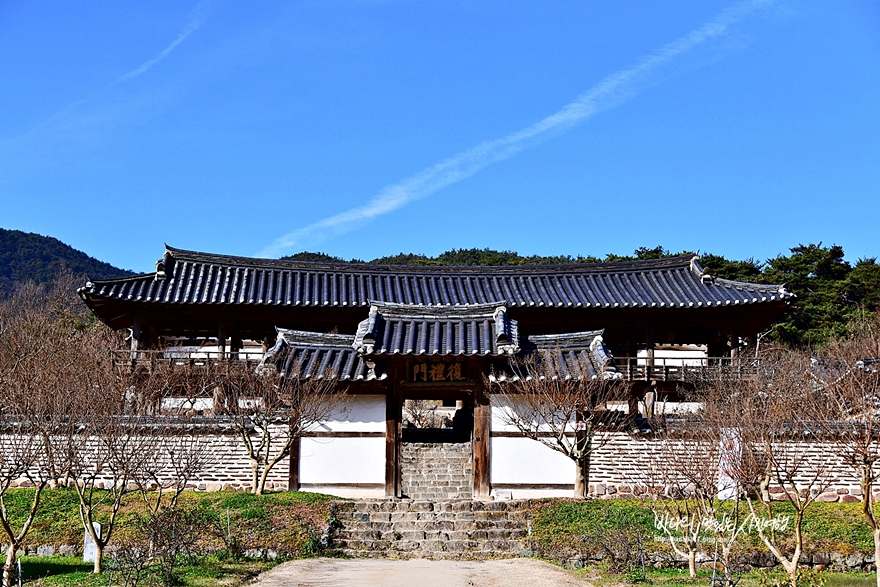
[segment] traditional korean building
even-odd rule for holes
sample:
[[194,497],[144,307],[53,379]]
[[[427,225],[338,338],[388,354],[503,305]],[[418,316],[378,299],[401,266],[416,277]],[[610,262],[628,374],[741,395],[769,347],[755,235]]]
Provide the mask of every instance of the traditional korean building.
[[412,470],[428,466],[420,450],[445,439],[421,436],[403,426],[405,401],[428,399],[474,411],[466,439],[449,436],[449,451],[467,462],[464,484],[445,493],[485,496],[494,488],[538,491],[565,490],[571,482],[566,463],[492,421],[492,401],[483,388],[486,374],[504,365],[507,357],[545,349],[557,352],[564,377],[614,377],[627,379],[634,400],[662,393],[673,398],[688,368],[707,368],[736,358],[747,341],[769,327],[794,296],[781,286],[745,283],[711,277],[694,256],[614,263],[487,267],[391,266],[256,259],[194,252],[167,247],[155,272],[116,280],[88,282],[78,293],[101,320],[113,328],[131,330],[130,358],[172,347],[229,359],[251,353],[282,358],[281,369],[307,378],[332,373],[355,398],[349,414],[303,442],[291,460],[290,486],[400,496],[420,493]]

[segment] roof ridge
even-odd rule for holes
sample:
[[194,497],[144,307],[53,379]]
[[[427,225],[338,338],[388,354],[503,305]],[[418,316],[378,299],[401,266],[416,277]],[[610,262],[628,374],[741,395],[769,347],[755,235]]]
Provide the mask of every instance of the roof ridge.
[[785,289],[785,284],[764,284],[749,282],[744,282],[725,278],[715,277],[714,282],[733,287],[738,289],[745,290],[771,291],[777,293],[785,293],[792,296],[796,295]]
[[701,263],[699,254],[691,257],[690,268],[698,278],[710,280],[713,284],[718,283],[736,288],[742,290],[772,291],[775,293],[784,293],[794,295],[785,290],[784,284],[763,284],[741,281],[718,277],[711,275]]
[[532,273],[557,273],[561,271],[621,271],[634,268],[667,268],[685,266],[694,258],[692,254],[656,259],[644,259],[591,263],[576,263],[528,265],[403,265],[291,260],[293,259],[269,259],[201,252],[175,248],[167,245],[165,249],[178,259],[191,260],[221,264],[243,264],[257,266],[287,267],[292,268],[300,267],[313,269],[322,268],[337,270],[343,268],[369,273],[382,273],[391,271],[397,273],[451,272],[476,273],[482,272],[503,273],[513,273],[525,271]]
[[531,340],[535,339],[540,340],[563,340],[569,338],[574,338],[604,336],[604,328],[593,330],[562,333],[550,334],[533,334],[525,335],[525,338]]
[[286,339],[290,336],[292,343],[302,346],[330,346],[334,343],[338,343],[346,348],[350,348],[355,336],[354,334],[324,333],[294,329],[276,328],[277,333]]
[[499,308],[506,308],[508,303],[504,300],[496,302],[469,304],[412,304],[392,302],[368,301],[369,305],[376,308],[378,313],[384,317],[393,318],[421,318],[442,320],[464,317],[492,317]]

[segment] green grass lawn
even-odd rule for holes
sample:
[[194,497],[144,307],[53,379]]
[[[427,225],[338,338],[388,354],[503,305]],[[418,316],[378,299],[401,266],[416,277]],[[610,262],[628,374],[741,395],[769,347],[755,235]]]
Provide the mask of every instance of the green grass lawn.
[[[100,575],[91,574],[92,564],[82,564],[82,559],[77,557],[22,557],[23,579],[36,587],[69,587],[79,586],[88,587],[107,586],[112,571],[108,570]],[[254,561],[222,562],[212,557],[208,557],[195,566],[182,567],[178,576],[180,587],[210,587],[243,585],[249,582],[260,573],[273,567],[275,563],[268,561]]]
[[[690,578],[686,569],[667,568],[663,569],[646,568],[645,580],[629,580],[616,573],[609,573],[603,564],[581,570],[577,573],[598,587],[618,587],[625,585],[660,587],[710,587],[712,578],[712,570],[700,569],[696,578]],[[825,587],[876,587],[876,578],[873,573],[844,573],[826,571],[812,575]],[[774,585],[772,578],[784,579],[779,570],[769,571],[753,571],[742,575],[737,587],[758,587]],[[818,587],[816,581],[803,581],[803,587]]]

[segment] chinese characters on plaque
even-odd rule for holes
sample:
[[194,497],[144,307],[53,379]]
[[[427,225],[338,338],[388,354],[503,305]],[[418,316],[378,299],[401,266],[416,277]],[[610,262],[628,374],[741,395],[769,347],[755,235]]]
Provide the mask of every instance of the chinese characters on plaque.
[[408,381],[412,383],[446,383],[467,382],[466,364],[462,362],[444,363],[435,363],[421,362],[410,364],[408,371]]

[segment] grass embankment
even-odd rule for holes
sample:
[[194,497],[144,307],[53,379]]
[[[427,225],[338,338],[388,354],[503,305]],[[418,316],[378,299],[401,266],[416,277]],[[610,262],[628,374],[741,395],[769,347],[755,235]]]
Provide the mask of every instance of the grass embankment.
[[[640,533],[646,551],[668,552],[669,548],[664,537],[655,530],[653,513],[646,501],[621,499],[580,501],[568,500],[545,500],[540,502],[533,516],[532,525],[533,534],[543,552],[565,554],[587,554],[577,551],[593,539],[613,535],[620,532]],[[804,521],[805,553],[874,554],[872,537],[861,513],[861,503],[820,503],[816,502],[807,510]],[[739,537],[736,553],[745,554],[765,551],[754,532]],[[773,516],[786,515],[793,517],[794,511],[788,502],[773,502]],[[787,531],[780,534],[789,540],[792,536],[790,523]],[[747,514],[746,505],[740,505]]]
[[[195,510],[202,514],[206,527],[200,538],[204,550],[221,550],[227,547],[224,538],[228,530],[240,550],[261,549],[272,549],[287,557],[306,555],[312,553],[329,514],[329,501],[339,498],[314,493],[292,492],[269,493],[260,497],[241,492],[226,492],[206,493],[186,492],[181,496],[178,507],[183,510]],[[39,512],[27,540],[27,547],[38,545],[81,545],[83,538],[83,531],[78,509],[78,499],[75,490],[64,488],[44,491]],[[126,497],[118,518],[117,536],[123,536],[136,517],[146,515],[147,509],[139,494],[131,493]],[[33,496],[33,489],[20,489],[7,491],[6,502],[15,526],[20,524]],[[99,510],[98,523],[106,519],[101,513],[109,513],[109,508],[105,511]]]
[[[199,586],[240,584],[282,560],[309,556],[319,551],[319,540],[329,514],[329,503],[334,497],[314,493],[284,492],[255,496],[248,493],[232,492],[203,493],[187,492],[181,496],[177,508],[195,514],[199,529],[177,574],[181,585]],[[37,546],[82,545],[83,533],[78,511],[78,497],[73,489],[45,490],[39,512],[27,540],[26,548],[31,550]],[[80,557],[27,557],[22,558],[23,576],[28,580],[53,575],[40,585],[107,585],[109,578],[89,575],[90,565],[83,565]],[[139,494],[131,493],[125,499],[110,548],[132,535],[147,513],[146,505]],[[20,523],[33,496],[33,489],[9,490],[6,496],[7,506],[16,526]],[[112,568],[112,552],[107,552],[105,561],[107,568]],[[99,514],[99,523],[107,519]]]
[[[582,560],[588,565],[582,572],[587,574],[598,584],[618,584],[622,578],[634,581],[642,580],[665,587],[705,585],[712,579],[711,565],[704,565],[696,579],[689,579],[685,562],[678,563],[677,568],[654,569],[651,554],[660,553],[671,559],[672,551],[666,537],[655,530],[654,515],[648,502],[637,500],[540,500],[534,508],[532,516],[532,535],[537,544],[539,557],[562,564],[575,560]],[[804,520],[805,548],[802,563],[808,563],[810,555],[818,553],[860,554],[870,556],[874,553],[872,536],[862,516],[859,503],[815,503],[808,509]],[[808,572],[802,584],[811,587],[866,587],[876,584],[875,575],[855,572],[840,573],[825,571],[817,575]],[[768,553],[755,532],[741,534],[733,551],[734,559],[747,562],[756,553]],[[773,570],[751,571],[742,575],[740,587],[765,587],[786,582],[779,568]],[[793,516],[793,508],[786,502],[774,502],[771,514]],[[780,534],[786,547],[793,548],[793,533],[790,523],[788,529]],[[711,536],[706,537],[705,552],[711,557],[715,551]],[[645,576],[641,571],[640,550],[645,556]],[[591,559],[604,558],[601,563],[590,563]]]
[[[240,585],[282,560],[307,556],[318,553],[320,536],[329,514],[330,496],[308,493],[272,493],[262,496],[231,492],[185,493],[180,500],[181,509],[199,512],[199,531],[194,550],[198,556],[187,559],[177,573],[181,586]],[[586,561],[603,554],[607,561],[590,569],[599,583],[618,583],[631,567],[635,543],[644,553],[670,553],[669,544],[655,531],[654,516],[647,502],[638,500],[541,500],[534,503],[530,526],[541,558],[561,563],[577,557]],[[816,503],[808,510],[804,524],[807,553],[872,554],[872,537],[859,512],[860,504]],[[29,545],[81,545],[82,535],[76,494],[70,489],[47,490],[40,513],[28,540]],[[22,558],[25,579],[54,575],[38,583],[45,586],[74,585],[107,585],[107,576],[93,577],[78,557]],[[685,568],[650,569],[652,561],[647,560],[647,580],[666,587],[707,583],[712,571],[703,568],[696,582],[689,579]],[[147,510],[137,493],[127,497],[113,542],[123,541]],[[829,587],[872,584],[873,577],[850,573],[843,575],[823,573]],[[8,493],[8,504],[14,518],[22,516],[33,491],[24,489]],[[766,551],[753,534],[740,537],[735,553],[744,556]],[[742,587],[773,586],[772,574],[752,572],[743,576]],[[774,515],[793,513],[788,503],[774,503]],[[272,550],[280,557],[273,561],[259,556]],[[608,573],[608,567],[616,567],[617,573]],[[609,552],[616,560],[607,562]],[[707,542],[707,553],[713,546]]]

